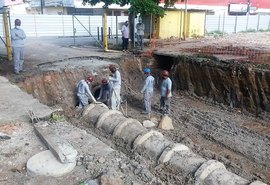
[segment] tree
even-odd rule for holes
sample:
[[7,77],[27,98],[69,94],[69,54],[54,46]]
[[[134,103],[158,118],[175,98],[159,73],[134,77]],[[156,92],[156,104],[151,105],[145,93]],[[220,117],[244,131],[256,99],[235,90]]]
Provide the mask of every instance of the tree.
[[160,7],[159,4],[163,0],[83,0],[84,5],[85,4],[88,3],[92,5],[96,5],[96,4],[101,2],[105,3],[103,8],[107,8],[109,5],[113,4],[117,4],[121,6],[130,5],[130,7],[129,12],[132,13],[138,14],[139,13],[143,15],[152,14],[163,17],[166,11],[163,9],[174,5],[178,0],[164,0],[164,4],[165,4],[164,8]]

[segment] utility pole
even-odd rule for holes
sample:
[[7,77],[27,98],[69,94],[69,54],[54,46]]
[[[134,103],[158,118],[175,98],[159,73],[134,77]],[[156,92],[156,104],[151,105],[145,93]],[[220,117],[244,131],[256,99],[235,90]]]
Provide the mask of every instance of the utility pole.
[[185,4],[185,10],[184,17],[183,32],[183,40],[186,40],[186,33],[187,25],[186,27],[187,21],[187,6],[188,0],[184,0]]
[[9,20],[8,22],[9,15],[9,11],[5,6],[4,10],[3,15],[4,26],[6,39],[6,44],[8,59],[10,61],[12,61],[12,54],[11,41],[9,29]]
[[103,26],[104,30],[103,28],[104,33],[103,35],[104,39],[103,37],[103,43],[104,51],[108,51],[108,40],[107,25],[107,14],[106,9],[103,15]]
[[41,9],[40,7],[41,11],[41,14],[43,14],[44,4],[45,6],[45,0],[40,0],[40,5]]

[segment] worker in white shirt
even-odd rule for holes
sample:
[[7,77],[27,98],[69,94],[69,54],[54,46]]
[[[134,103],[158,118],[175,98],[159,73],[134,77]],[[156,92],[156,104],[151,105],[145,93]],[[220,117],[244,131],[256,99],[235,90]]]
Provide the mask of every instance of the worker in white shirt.
[[128,50],[129,36],[129,30],[128,21],[126,21],[124,25],[123,25],[121,30],[122,34],[122,48],[123,52],[127,51]]
[[121,102],[120,91],[121,93],[121,77],[120,73],[116,68],[114,65],[110,65],[109,68],[109,69],[111,72],[112,73],[110,77],[109,76],[109,81],[112,85],[111,102],[111,108],[114,110],[119,110]]
[[144,112],[143,110],[142,114],[147,114],[151,113],[151,103],[154,89],[155,79],[151,74],[151,72],[150,68],[145,68],[144,71],[145,79],[145,83],[142,90],[141,89],[141,93],[145,94],[144,95]]

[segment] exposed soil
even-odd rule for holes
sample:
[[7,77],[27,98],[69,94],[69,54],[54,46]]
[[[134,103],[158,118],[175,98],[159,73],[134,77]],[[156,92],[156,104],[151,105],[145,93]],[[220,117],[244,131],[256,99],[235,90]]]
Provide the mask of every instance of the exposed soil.
[[[198,154],[207,159],[215,159],[225,164],[228,170],[250,180],[260,180],[270,185],[270,141],[270,119],[268,109],[262,109],[258,112],[250,111],[245,107],[237,106],[230,106],[230,102],[224,103],[200,94],[193,90],[179,88],[181,83],[177,77],[177,70],[171,70],[175,87],[172,100],[172,115],[174,130],[170,131],[158,130],[173,141],[185,144]],[[139,93],[143,83],[143,76],[142,69],[147,66],[152,68],[153,74],[157,81],[157,86],[153,101],[153,112],[150,117],[159,121],[161,115],[158,111],[159,107],[159,97],[160,71],[164,68],[171,67],[170,61],[158,61],[151,57],[153,49],[157,49],[156,53],[172,56],[180,52],[203,54],[221,60],[239,59],[244,68],[248,61],[252,63],[258,61],[260,69],[269,71],[269,38],[269,33],[259,33],[254,35],[248,34],[234,35],[228,38],[196,40],[182,42],[178,46],[179,40],[170,40],[157,43],[158,48],[153,48],[147,54],[139,55],[125,54],[120,61],[115,60],[120,66],[123,81],[122,92],[123,99],[127,101],[127,108],[128,116],[142,121],[149,118],[140,113],[143,107],[143,95]],[[12,74],[12,65],[1,65],[0,74],[7,77],[13,82],[18,84],[21,88],[37,97],[42,102],[52,106],[61,104],[70,122],[94,135],[113,148],[124,153],[132,162],[127,162],[131,167],[135,162],[137,171],[144,169],[145,173],[137,173],[143,178],[138,178],[141,182],[149,183],[158,176],[164,183],[175,184],[184,183],[186,179],[181,179],[181,176],[177,176],[178,172],[167,166],[161,166],[140,157],[135,154],[120,141],[114,140],[89,124],[77,119],[79,113],[75,111],[76,100],[73,85],[85,75],[93,72],[92,68],[81,69],[67,65],[59,71],[48,71],[52,66],[56,66],[55,61],[51,61],[51,66],[44,62],[37,66],[37,70],[18,76]],[[99,81],[107,72],[105,66],[95,68]],[[15,123],[14,127],[0,127],[6,133],[20,125]],[[269,91],[266,87],[266,97],[269,102]],[[249,37],[249,44],[242,41]],[[142,161],[142,167],[136,163]],[[59,65],[63,61],[56,60]],[[170,64],[160,64],[166,62]],[[268,81],[266,85],[270,86]]]

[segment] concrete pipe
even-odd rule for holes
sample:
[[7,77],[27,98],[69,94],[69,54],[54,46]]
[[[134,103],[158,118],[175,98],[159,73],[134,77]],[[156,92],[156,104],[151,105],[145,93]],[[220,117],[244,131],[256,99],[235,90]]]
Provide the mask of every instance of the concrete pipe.
[[[124,118],[123,114],[119,111],[115,110],[108,110],[104,112],[99,116],[97,121],[95,125],[96,125],[97,128],[102,128],[103,126],[104,125],[108,125],[112,123],[110,122],[112,121],[116,121],[116,118],[121,117],[119,118]],[[117,123],[113,123],[114,126],[115,125]],[[108,120],[112,120],[110,121]]]
[[194,174],[197,170],[206,160],[200,156],[198,155],[197,155],[190,150],[184,150],[186,149],[182,150],[181,150],[174,152],[169,161],[169,165],[170,164],[176,168],[181,169],[182,172],[187,176],[191,174]]
[[[181,176],[186,177],[192,177],[196,185],[246,185],[250,183],[249,181],[237,175],[226,170],[225,166],[220,162],[213,160],[208,161],[200,156],[194,153],[186,146],[181,144],[177,144],[164,138],[160,132],[149,130],[143,127],[139,121],[129,118],[125,118],[121,112],[113,110],[109,110],[107,106],[103,104],[90,104],[84,111],[82,115],[85,120],[90,123],[95,125],[98,128],[102,128],[106,133],[114,135],[113,137],[121,138],[126,142],[137,152],[143,156],[152,159],[161,163],[167,163],[181,172]],[[255,181],[249,185],[266,185],[259,181]]]
[[83,119],[91,124],[96,124],[100,115],[104,112],[110,109],[104,104],[91,104],[87,106],[84,110],[82,114]]
[[157,161],[159,157],[160,157],[162,153],[168,146],[172,146],[173,144],[173,142],[168,140],[167,139],[163,137],[163,135],[158,134],[153,134],[152,136],[147,139],[142,143],[140,145],[136,146],[136,151],[141,154],[146,156],[147,157],[151,159],[153,159]]
[[138,136],[139,135],[147,130],[148,129],[144,128],[140,122],[134,119],[128,119],[116,128],[115,134],[114,136],[122,139],[127,142],[130,147],[132,147],[133,143]]
[[100,127],[108,134],[113,134],[114,131],[117,126],[127,120],[127,118],[122,114],[118,114],[121,112],[117,111],[117,112],[111,110],[111,111],[104,112],[98,119],[98,123],[95,125],[100,125],[96,127]]
[[246,185],[250,182],[249,181],[235,174],[230,172],[225,169],[221,168],[222,169],[217,169],[215,170],[207,176],[201,184],[204,185]]

